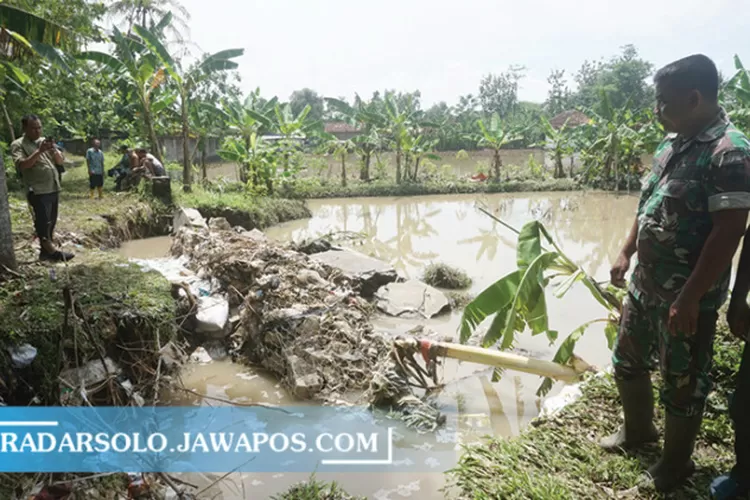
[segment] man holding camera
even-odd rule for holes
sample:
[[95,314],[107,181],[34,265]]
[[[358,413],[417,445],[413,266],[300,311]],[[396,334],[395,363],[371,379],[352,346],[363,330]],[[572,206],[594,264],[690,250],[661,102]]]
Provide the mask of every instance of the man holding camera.
[[11,154],[17,169],[20,171],[24,184],[27,188],[27,199],[33,210],[35,230],[40,241],[40,260],[57,261],[66,261],[74,258],[73,254],[62,252],[53,243],[54,228],[57,222],[61,173],[63,169],[63,157],[52,138],[42,136],[42,123],[37,115],[26,115],[22,120],[23,136],[11,144]]

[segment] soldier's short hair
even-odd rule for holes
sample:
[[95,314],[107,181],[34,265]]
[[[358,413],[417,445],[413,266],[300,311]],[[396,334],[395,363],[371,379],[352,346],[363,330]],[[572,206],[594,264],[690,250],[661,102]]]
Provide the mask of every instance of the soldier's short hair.
[[29,123],[35,121],[40,121],[40,117],[35,114],[27,114],[22,117],[21,122],[22,128],[26,128]]
[[659,70],[654,77],[654,82],[668,85],[672,88],[680,90],[698,90],[704,98],[714,101],[718,98],[719,79],[717,67],[712,60],[703,54],[694,54],[670,63]]

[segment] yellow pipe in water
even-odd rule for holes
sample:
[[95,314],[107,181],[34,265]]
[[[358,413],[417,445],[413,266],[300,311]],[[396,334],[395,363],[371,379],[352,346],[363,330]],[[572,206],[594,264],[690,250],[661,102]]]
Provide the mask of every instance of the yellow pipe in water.
[[495,350],[457,344],[439,342],[435,343],[425,340],[417,340],[418,345],[423,353],[429,352],[430,356],[438,356],[523,372],[568,382],[575,382],[589,367],[579,359],[574,362],[574,367],[562,365],[551,361],[540,360],[519,355]]

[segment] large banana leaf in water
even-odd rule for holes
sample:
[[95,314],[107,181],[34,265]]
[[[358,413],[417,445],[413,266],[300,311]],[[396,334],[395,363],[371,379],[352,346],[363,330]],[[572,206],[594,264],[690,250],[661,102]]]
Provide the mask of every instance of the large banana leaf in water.
[[[576,282],[582,282],[598,302],[609,312],[605,318],[592,320],[580,326],[568,335],[558,348],[553,361],[562,364],[568,364],[574,357],[575,346],[590,325],[597,322],[604,322],[608,345],[612,348],[616,336],[620,310],[620,298],[608,290],[604,289],[567,257],[552,239],[549,233],[540,221],[532,221],[523,226],[519,233],[517,247],[517,269],[498,280],[478,295],[464,310],[460,327],[460,342],[466,344],[486,318],[495,315],[482,341],[482,347],[496,346],[501,350],[511,349],[515,344],[518,336],[528,330],[532,335],[545,334],[551,345],[558,339],[558,331],[550,327],[547,310],[546,289],[552,279],[561,280],[554,291],[555,298],[563,298]],[[552,388],[552,381],[546,378],[536,393],[543,396]],[[502,373],[497,369],[493,378],[496,382]],[[545,249],[546,244],[554,250]]]

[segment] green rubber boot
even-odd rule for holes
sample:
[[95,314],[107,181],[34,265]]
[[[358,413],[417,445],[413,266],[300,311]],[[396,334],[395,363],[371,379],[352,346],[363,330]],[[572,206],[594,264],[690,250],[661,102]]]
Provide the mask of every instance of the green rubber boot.
[[702,419],[702,413],[692,417],[681,417],[667,413],[665,420],[664,447],[660,460],[648,469],[646,476],[640,484],[644,487],[652,487],[662,493],[668,493],[681,486],[695,472],[695,465],[692,459],[695,443]]
[[603,448],[608,451],[625,450],[634,449],[649,443],[655,443],[658,439],[658,432],[653,423],[654,403],[651,381],[649,373],[634,379],[626,380],[616,378],[616,382],[622,403],[624,414],[624,423],[617,432],[602,439],[599,444]]

